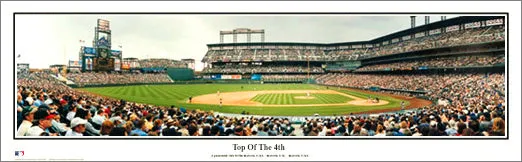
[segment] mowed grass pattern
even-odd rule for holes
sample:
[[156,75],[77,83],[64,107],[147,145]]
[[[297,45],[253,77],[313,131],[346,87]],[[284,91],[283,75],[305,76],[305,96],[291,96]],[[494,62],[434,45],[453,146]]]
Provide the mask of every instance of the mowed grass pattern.
[[299,97],[301,96],[306,98],[307,94],[291,93],[292,94],[279,93],[275,93],[273,94],[261,94],[257,95],[253,98],[250,100],[257,102],[270,105],[290,105],[313,104],[328,104],[345,103],[354,99],[352,99],[348,97],[337,94],[329,94],[313,93],[309,95],[312,97],[314,97],[314,99],[299,99],[294,97]]
[[[191,84],[179,85],[151,85],[129,86],[106,87],[90,88],[85,88],[79,89],[86,91],[118,99],[123,99],[129,101],[169,107],[172,105],[189,109],[196,109],[208,111],[214,111],[226,113],[234,113],[238,114],[245,110],[251,114],[264,115],[309,116],[318,113],[321,115],[340,115],[364,111],[400,107],[400,100],[389,97],[376,95],[371,96],[376,97],[390,101],[389,105],[373,106],[330,106],[290,107],[274,107],[252,106],[224,106],[220,108],[218,105],[198,104],[188,104],[187,102],[189,97],[216,93],[217,91],[224,92],[246,91],[267,90],[326,90],[326,87],[312,84]],[[366,98],[371,95],[363,93],[344,90],[336,90],[336,91],[364,98]],[[273,102],[281,104],[285,102],[284,100],[275,101]],[[291,104],[296,104],[294,99],[294,103],[286,101]]]

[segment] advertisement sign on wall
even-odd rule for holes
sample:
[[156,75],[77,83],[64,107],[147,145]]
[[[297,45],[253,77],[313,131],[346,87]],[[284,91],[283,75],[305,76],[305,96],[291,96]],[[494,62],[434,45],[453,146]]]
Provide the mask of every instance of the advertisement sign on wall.
[[98,19],[98,26],[97,26],[99,31],[107,32],[110,31],[110,22],[108,20]]
[[124,70],[129,70],[130,68],[130,64],[128,63],[123,63],[121,69]]
[[87,56],[95,56],[96,54],[96,49],[91,47],[84,47],[83,49],[83,53]]
[[70,60],[69,63],[69,67],[81,67],[81,61],[74,61]]
[[87,57],[89,58],[86,58],[86,70],[93,70],[93,59],[91,57]]
[[120,59],[115,59],[114,62],[114,67],[115,71],[120,71],[121,69],[120,70],[121,64],[120,63]]
[[261,80],[261,76],[262,78],[261,74],[253,74],[251,77],[252,80]]
[[111,56],[114,57],[120,57],[122,52],[118,50],[111,50]]
[[242,78],[241,75],[221,75],[221,79],[241,79]]

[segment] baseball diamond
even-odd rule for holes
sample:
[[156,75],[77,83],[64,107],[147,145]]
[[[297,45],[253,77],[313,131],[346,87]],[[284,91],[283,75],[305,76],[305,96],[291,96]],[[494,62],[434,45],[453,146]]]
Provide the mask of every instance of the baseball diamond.
[[[277,85],[269,84],[265,85],[239,84],[231,84],[215,85],[206,84],[202,85],[162,85],[113,87],[93,88],[85,88],[80,90],[82,90],[105,96],[137,102],[144,103],[167,106],[174,105],[190,109],[211,110],[227,113],[240,113],[245,110],[251,114],[264,115],[273,115],[304,116],[316,113],[324,115],[338,115],[354,113],[373,112],[390,110],[394,110],[400,108],[400,101],[406,101],[407,106],[412,102],[424,102],[420,106],[430,105],[429,101],[418,99],[401,99],[385,94],[377,94],[369,92],[357,91],[348,89],[334,90],[327,90],[326,86],[322,86],[305,84],[285,84]],[[379,103],[369,102],[365,99],[370,96],[377,97],[381,99]],[[311,92],[311,96],[317,99],[297,99],[293,97],[306,96],[306,92]],[[218,109],[220,97],[223,99],[223,106]],[[192,96],[192,104],[187,100]],[[218,96],[216,91],[221,91]],[[244,87],[242,91],[240,87]]]

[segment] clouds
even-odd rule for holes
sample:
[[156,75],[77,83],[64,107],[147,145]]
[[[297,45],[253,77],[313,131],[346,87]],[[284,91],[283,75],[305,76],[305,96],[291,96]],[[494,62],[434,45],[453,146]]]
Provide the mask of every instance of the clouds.
[[[296,42],[329,43],[370,40],[385,35],[405,29],[410,28],[410,19],[408,15],[400,16],[314,15],[16,15],[15,34],[15,54],[23,55],[19,62],[29,63],[32,68],[46,68],[52,64],[64,64],[69,60],[78,60],[79,56],[80,40],[85,40],[84,45],[91,46],[94,35],[94,28],[98,18],[109,20],[112,33],[112,43],[114,49],[119,49],[118,45],[123,45],[123,57],[150,58],[166,58],[179,60],[186,58],[196,59],[196,70],[202,70],[201,60],[207,51],[206,44],[219,43],[219,30],[231,30],[238,28],[265,29],[265,42]],[[238,42],[246,42],[246,36],[238,36]],[[417,19],[417,25],[424,24],[423,17],[419,20],[420,15]],[[259,41],[260,37],[253,34],[252,41]],[[232,42],[232,36],[228,36],[224,42]],[[432,15],[431,22],[439,21],[439,19]]]

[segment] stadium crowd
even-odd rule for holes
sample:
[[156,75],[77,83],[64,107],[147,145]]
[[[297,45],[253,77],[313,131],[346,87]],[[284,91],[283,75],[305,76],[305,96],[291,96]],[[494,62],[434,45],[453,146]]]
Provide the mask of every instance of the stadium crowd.
[[287,49],[278,48],[274,49],[254,49],[216,50],[209,50],[203,59],[203,62],[215,62],[222,61],[220,62],[239,61],[265,61],[269,60],[276,61],[282,60],[289,61],[305,61],[309,60],[314,61],[332,61],[336,56],[327,56],[323,50],[299,49],[294,47],[290,47]]
[[121,84],[142,83],[165,83],[172,82],[168,75],[164,73],[152,74],[130,73],[122,73],[124,74],[116,73],[104,73],[87,72],[83,73],[69,73],[66,78],[81,86],[86,85],[92,85],[115,84]]
[[505,127],[505,115],[504,109],[498,108],[477,108],[465,109],[451,108],[440,106],[433,106],[435,107],[423,108],[413,111],[401,113],[392,113],[370,116],[353,115],[348,117],[322,118],[308,119],[300,126],[303,136],[503,136],[506,134]]
[[369,57],[385,55],[401,53],[416,51],[434,48],[449,47],[453,46],[470,44],[490,42],[500,41],[505,40],[505,29],[500,26],[495,26],[493,27],[475,28],[463,30],[448,32],[440,34],[425,36],[404,41],[395,43],[381,47],[373,48],[366,54],[361,57]]
[[[400,112],[375,115],[353,115],[324,118],[319,117],[308,119],[300,125],[294,125],[285,118],[263,117],[228,117],[216,115],[212,112],[207,112],[196,110],[187,110],[181,107],[172,106],[168,107],[142,104],[107,98],[71,89],[46,73],[32,73],[18,79],[17,104],[18,125],[17,136],[24,136],[292,136],[296,135],[313,136],[501,136],[505,135],[505,107],[503,95],[504,74],[491,74],[487,77],[477,74],[433,76],[424,76],[419,81],[418,76],[395,80],[404,84],[417,84],[421,81],[432,83],[422,84],[431,90],[430,96],[439,99],[438,104],[408,112]],[[335,79],[352,78],[357,76],[336,77]],[[367,82],[379,77],[374,76]],[[326,77],[318,77],[320,81]],[[362,78],[344,80],[357,80]]]
[[282,130],[290,125],[288,119],[260,118],[232,118],[216,115],[211,112],[207,112],[196,110],[189,111],[184,108],[174,106],[166,107],[141,104],[108,98],[75,90],[61,83],[46,73],[33,73],[18,79],[17,104],[18,125],[17,130],[17,136],[248,136],[257,135],[261,136],[276,135],[291,135],[293,130]]
[[434,48],[438,48],[462,45],[500,41],[505,40],[505,30],[503,26],[492,26],[488,27],[472,28],[462,30],[452,31],[441,33],[433,34],[426,36],[419,36],[388,44],[377,47],[372,47],[349,49],[321,50],[299,49],[293,46],[290,46],[286,48],[262,49],[209,50],[202,61],[206,62],[216,62],[219,60],[224,62],[244,60],[253,60],[292,61],[327,61],[350,60],[355,60],[363,58],[386,55],[416,51]]
[[[270,66],[248,65],[240,65],[236,64],[234,65],[230,65],[214,66],[211,68],[207,68],[203,69],[203,72],[208,73],[304,73],[308,72],[308,67],[304,66],[293,65],[277,66],[272,65]],[[310,72],[313,73],[324,73],[324,71],[321,67],[315,66],[311,66],[310,68]]]
[[422,66],[438,68],[449,67],[455,67],[478,66],[489,66],[502,63],[505,63],[505,59],[503,55],[494,56],[488,55],[478,55],[473,56],[464,56],[444,57],[440,57],[420,60],[418,59],[407,61],[398,62],[394,63],[380,64],[365,66],[354,71],[367,71],[384,70],[388,69],[389,70],[413,70],[418,68]]
[[143,68],[186,68],[187,66],[186,64],[180,61],[167,59],[140,59],[139,61],[139,65]]
[[[432,136],[445,135],[471,135],[475,136],[494,135],[504,135],[505,106],[505,89],[504,74],[495,74],[455,74],[433,75],[367,75],[343,74],[339,75],[331,74],[322,76],[317,79],[319,84],[364,88],[368,88],[372,86],[377,86],[383,88],[407,90],[423,90],[429,92],[425,95],[432,101],[436,101],[436,105],[425,107],[415,112],[407,114],[395,114],[391,116],[380,116],[372,118],[361,117],[348,120],[349,125],[354,125],[350,128],[345,125],[346,129],[351,129],[357,135],[367,135],[376,134],[381,131],[385,135],[410,135]],[[306,130],[310,130],[314,127],[309,126]],[[358,122],[359,127],[352,122]]]
[[[491,85],[503,94],[504,90],[504,74],[499,74],[495,73],[490,75],[482,74],[443,74],[421,75],[416,75],[412,74],[408,75],[385,75],[363,74],[329,74],[320,76],[317,80],[318,83],[328,85],[343,86],[367,89],[373,86],[387,89],[408,90],[430,91],[433,92],[445,91],[448,86],[461,83],[467,81],[479,83],[486,85]],[[470,90],[463,86],[459,87],[455,87],[461,92],[466,92]],[[475,86],[479,88],[483,86]],[[474,86],[469,88],[475,88]]]
[[[297,79],[301,80],[309,78],[308,77],[308,75],[262,75],[262,79],[264,80],[268,80],[285,79]],[[319,76],[321,75],[309,75],[310,79],[314,79],[318,77]]]

